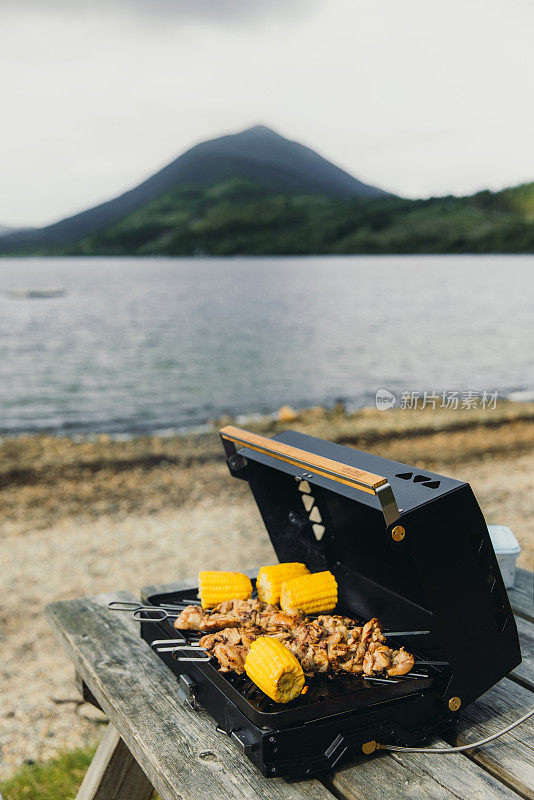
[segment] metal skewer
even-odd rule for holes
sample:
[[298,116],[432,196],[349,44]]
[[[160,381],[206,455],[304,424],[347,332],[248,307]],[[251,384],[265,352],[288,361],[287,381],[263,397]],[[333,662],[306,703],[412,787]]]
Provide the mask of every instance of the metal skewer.
[[383,636],[387,638],[388,637],[397,637],[412,636],[427,635],[431,634],[429,630],[420,630],[418,631],[391,631],[383,632]]
[[135,611],[144,610],[150,611],[160,608],[164,610],[175,611],[182,611],[185,605],[174,605],[150,606],[144,605],[136,601],[112,601],[108,603],[108,609],[116,611],[135,612]]
[[161,622],[167,619],[174,619],[178,618],[183,610],[181,607],[172,605],[160,606],[149,606],[139,603],[131,601],[111,601],[108,605],[109,610],[130,612],[136,621],[145,622]]
[[[197,644],[188,644],[184,637],[180,639],[172,640],[173,639],[159,640],[155,640],[151,643],[151,647],[158,653],[171,653],[172,657],[180,661],[197,662],[206,662],[212,659],[212,654]],[[193,653],[190,656],[182,654]]]
[[181,612],[170,612],[161,607],[142,607],[133,611],[132,616],[134,620],[141,622],[155,622],[153,623],[161,622],[168,619],[177,619],[180,615]]

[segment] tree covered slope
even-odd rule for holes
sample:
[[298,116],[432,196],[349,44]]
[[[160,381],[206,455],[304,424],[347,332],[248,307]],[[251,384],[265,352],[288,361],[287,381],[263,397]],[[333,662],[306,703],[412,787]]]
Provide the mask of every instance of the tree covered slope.
[[387,195],[375,197],[334,198],[311,194],[290,194],[274,192],[256,183],[239,179],[228,179],[209,187],[181,188],[167,193],[98,234],[88,237],[62,251],[70,254],[105,255],[230,255],[391,253],[534,252],[534,183],[494,193],[487,191],[465,198],[448,197],[417,201],[406,200]]

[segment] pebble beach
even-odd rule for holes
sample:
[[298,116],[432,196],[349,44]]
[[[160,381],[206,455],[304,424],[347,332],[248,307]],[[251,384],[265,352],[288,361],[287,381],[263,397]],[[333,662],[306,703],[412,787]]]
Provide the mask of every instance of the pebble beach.
[[[0,551],[2,602],[0,609],[0,778],[5,778],[24,762],[45,760],[62,751],[98,741],[106,721],[102,713],[82,702],[74,683],[72,666],[59,648],[44,619],[42,610],[49,601],[122,589],[138,592],[142,586],[194,575],[201,568],[244,569],[276,560],[247,484],[230,479],[216,430],[233,419],[216,420],[208,432],[181,436],[142,437],[116,441],[106,435],[77,440],[39,435],[4,439],[0,443]],[[502,403],[493,410],[362,410],[349,414],[341,406],[333,409],[281,410],[279,417],[249,420],[246,427],[266,435],[291,428],[471,482],[488,523],[504,523],[511,527],[523,548],[517,564],[531,570],[534,564],[534,404]]]

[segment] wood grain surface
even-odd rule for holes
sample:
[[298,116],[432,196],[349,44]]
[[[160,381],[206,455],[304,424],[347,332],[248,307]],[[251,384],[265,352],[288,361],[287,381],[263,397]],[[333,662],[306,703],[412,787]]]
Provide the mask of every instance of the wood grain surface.
[[[522,656],[522,663],[511,673],[509,677],[534,692],[534,623],[516,616],[516,622],[518,630]],[[533,695],[533,706],[534,704],[534,694]]]
[[531,621],[534,622],[534,573],[518,568],[516,571],[515,583],[514,588],[508,591],[510,602],[515,614]]
[[[396,754],[382,753],[369,757],[361,757],[316,780],[288,782],[281,779],[264,779],[226,736],[215,733],[213,720],[203,711],[195,713],[178,700],[176,678],[140,638],[138,627],[131,617],[107,611],[109,599],[133,599],[129,592],[51,604],[46,615],[82,678],[111,721],[163,800],[196,799],[218,800],[262,798],[296,800],[335,800],[388,800],[400,798],[439,800],[485,800],[534,798],[534,726],[526,724],[489,747],[456,755]],[[451,744],[470,742],[492,733],[518,717],[534,703],[532,688],[534,625],[524,617],[517,620],[524,657],[522,666],[460,714],[458,726],[447,738]],[[177,583],[147,587],[143,591],[143,599],[150,595],[195,586],[195,578]],[[519,591],[525,594],[523,579]]]
[[217,733],[212,719],[204,711],[194,712],[178,699],[176,678],[144,641],[140,638],[138,626],[129,615],[108,611],[107,604],[111,599],[135,600],[131,593],[121,592],[97,597],[53,603],[47,607],[47,618],[70,659],[153,786],[164,800],[272,800],[334,800],[331,793],[317,779],[290,783],[278,778],[266,780],[226,735]]
[[[534,707],[534,693],[509,679],[505,678],[462,712],[456,731],[447,739],[456,745],[463,745],[495,733],[521,716]],[[534,800],[534,718],[531,718],[514,730],[487,746],[468,752],[468,757],[506,784],[530,800]]]
[[219,430],[222,438],[231,441],[239,446],[244,446],[304,469],[374,494],[379,487],[387,483],[386,478],[309,452],[266,437],[261,436],[233,426],[227,426]]

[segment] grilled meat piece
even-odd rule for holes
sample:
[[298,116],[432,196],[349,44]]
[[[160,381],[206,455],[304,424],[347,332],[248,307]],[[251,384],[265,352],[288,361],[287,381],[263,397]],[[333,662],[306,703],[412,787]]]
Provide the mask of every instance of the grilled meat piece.
[[368,647],[363,660],[363,670],[366,675],[371,675],[375,672],[382,672],[391,666],[392,656],[392,651],[387,647],[376,642],[371,642]]
[[357,627],[353,619],[347,617],[336,615],[320,615],[317,617],[317,621],[329,634],[341,633],[343,637],[347,637],[349,635],[349,631],[357,630],[361,636],[362,627]]
[[398,650],[393,651],[392,663],[391,666],[387,671],[388,676],[401,676],[406,674],[414,667],[414,656],[402,647]]
[[194,605],[187,605],[181,612],[174,624],[175,629],[176,628],[187,630],[198,630],[205,615],[205,613],[200,606]]
[[379,642],[383,644],[386,640],[382,633],[381,625],[378,619],[372,617],[363,627],[361,635],[361,640],[371,643]]
[[300,662],[305,673],[309,675],[319,672],[323,673],[328,671],[330,666],[327,649],[327,643],[325,639],[325,629],[316,621],[302,623],[291,630],[292,640],[285,642],[287,646]]
[[219,662],[221,672],[233,671],[239,674],[243,674],[246,656],[252,643],[262,632],[256,628],[228,628],[221,631],[208,634],[202,637],[199,642],[200,646],[213,653]]
[[363,671],[363,663],[366,652],[366,647],[365,643],[360,641],[361,642],[354,642],[348,646],[347,651],[342,657],[338,659],[338,668],[340,672],[346,672],[352,674],[361,674]]
[[227,645],[223,643],[216,643],[212,651],[220,663],[219,672],[236,672],[238,675],[244,673],[245,663],[248,649],[240,645]]
[[368,648],[364,658],[363,666],[366,675],[371,675],[375,672],[386,672],[388,676],[392,677],[405,675],[414,667],[414,657],[402,647],[398,650],[393,650],[379,643],[371,643]]

